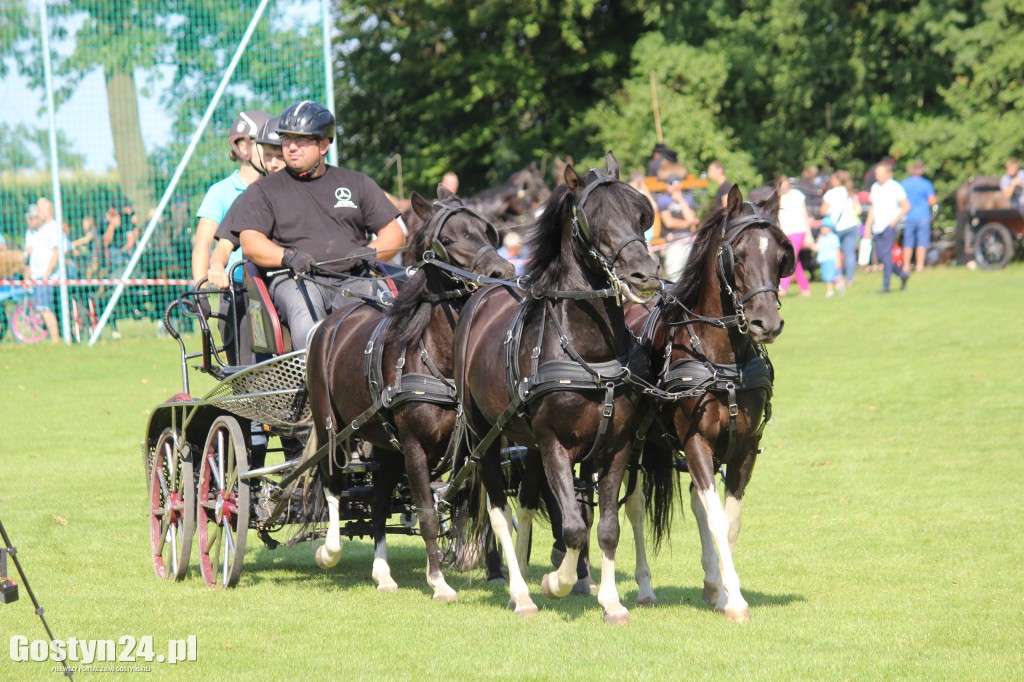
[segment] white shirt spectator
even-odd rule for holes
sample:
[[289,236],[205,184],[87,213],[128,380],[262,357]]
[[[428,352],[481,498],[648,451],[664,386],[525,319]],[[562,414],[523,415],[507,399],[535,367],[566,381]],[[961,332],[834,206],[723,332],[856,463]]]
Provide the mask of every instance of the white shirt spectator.
[[808,228],[809,217],[807,212],[805,195],[797,189],[791,189],[780,197],[779,225],[786,235],[804,234]]
[[860,218],[856,211],[853,200],[844,186],[840,185],[827,190],[822,199],[829,207],[829,215],[832,220],[835,232],[841,231],[860,225]]
[[873,218],[872,233],[880,234],[895,221],[901,212],[900,202],[907,199],[905,191],[900,183],[891,177],[883,185],[875,181],[870,191],[870,198],[873,211]]
[[25,245],[27,251],[31,246],[31,252],[29,256],[29,273],[31,278],[35,280],[44,279],[48,274],[52,277],[53,273],[47,273],[50,263],[55,251],[59,248],[62,242],[63,232],[54,220],[41,225],[36,231],[27,231]]

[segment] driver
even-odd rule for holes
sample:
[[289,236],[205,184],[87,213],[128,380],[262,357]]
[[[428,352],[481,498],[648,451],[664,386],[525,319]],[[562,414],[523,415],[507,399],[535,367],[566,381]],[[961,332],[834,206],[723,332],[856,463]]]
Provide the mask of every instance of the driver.
[[[244,256],[264,271],[285,267],[329,286],[306,286],[306,280],[280,276],[274,277],[268,288],[281,319],[290,327],[293,349],[305,349],[313,324],[333,311],[358,303],[358,299],[343,295],[342,290],[373,297],[380,289],[371,280],[355,279],[366,272],[365,262],[358,256],[376,253],[378,258],[389,259],[405,242],[406,231],[397,210],[374,181],[360,172],[328,165],[324,158],[335,135],[335,118],[328,109],[312,101],[299,102],[283,111],[278,129],[287,171],[268,176],[248,189],[251,195],[235,216],[232,232],[238,236]],[[370,238],[375,237],[371,248],[365,248]]]

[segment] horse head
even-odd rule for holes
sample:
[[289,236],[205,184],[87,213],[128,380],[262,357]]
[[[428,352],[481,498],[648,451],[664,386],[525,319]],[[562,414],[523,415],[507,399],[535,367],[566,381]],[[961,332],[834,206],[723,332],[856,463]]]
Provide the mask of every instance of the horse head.
[[790,241],[778,226],[779,196],[775,193],[761,202],[744,202],[742,192],[734,185],[729,193],[721,224],[721,242],[718,250],[716,267],[724,298],[728,298],[741,319],[745,318],[749,335],[755,343],[770,343],[781,333],[784,322],[779,311],[778,286],[781,278],[792,275],[796,262],[796,255]]
[[515,267],[499,255],[496,250],[500,245],[500,238],[494,226],[468,207],[444,186],[438,184],[436,201],[429,202],[414,191],[411,200],[413,211],[425,223],[413,238],[411,249],[413,259],[420,260],[429,252],[434,259],[484,276],[506,279],[515,279]]
[[594,168],[581,179],[570,164],[565,167],[564,176],[568,190],[572,196],[572,244],[590,271],[602,271],[625,298],[636,303],[643,303],[649,300],[660,290],[659,263],[647,250],[644,233],[653,222],[653,211],[648,201],[638,191],[620,180],[618,162],[610,150],[606,156],[604,172]]

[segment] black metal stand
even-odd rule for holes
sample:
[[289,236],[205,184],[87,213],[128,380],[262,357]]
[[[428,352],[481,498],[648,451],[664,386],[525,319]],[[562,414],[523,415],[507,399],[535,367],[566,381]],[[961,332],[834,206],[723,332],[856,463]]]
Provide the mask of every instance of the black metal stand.
[[[4,543],[0,548],[0,580],[7,581],[9,577],[7,573],[6,558],[9,555],[13,561],[21,582],[35,607],[35,612],[39,617],[52,644],[55,638],[44,615],[44,610],[31,588],[23,568],[17,556],[17,550],[13,545],[1,521],[0,522],[0,537]],[[65,677],[72,678],[73,674],[65,659],[62,663]],[[15,586],[13,597],[10,601],[17,601],[17,591]]]

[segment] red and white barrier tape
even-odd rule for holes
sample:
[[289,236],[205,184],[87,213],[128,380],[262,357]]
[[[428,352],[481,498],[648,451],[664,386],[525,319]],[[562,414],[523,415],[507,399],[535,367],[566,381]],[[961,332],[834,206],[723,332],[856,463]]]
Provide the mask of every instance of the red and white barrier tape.
[[[193,281],[184,279],[151,278],[129,279],[124,280],[113,278],[105,279],[72,279],[66,280],[67,286],[115,286],[122,282],[126,285],[161,286],[191,286]],[[30,280],[29,284],[33,286],[60,286],[64,280],[49,279],[51,280]],[[24,284],[23,280],[0,279],[0,286],[20,286]]]

